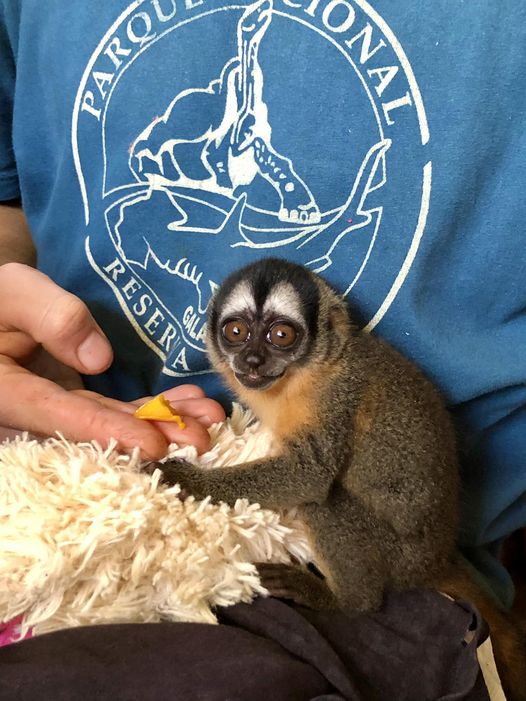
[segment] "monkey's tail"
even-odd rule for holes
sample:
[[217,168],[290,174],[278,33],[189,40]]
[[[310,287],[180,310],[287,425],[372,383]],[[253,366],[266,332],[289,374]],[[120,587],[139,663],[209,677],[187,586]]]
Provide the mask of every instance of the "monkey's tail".
[[507,701],[526,701],[526,637],[517,624],[508,613],[501,608],[494,597],[481,586],[473,575],[471,566],[458,554],[447,571],[437,577],[435,584],[436,588],[453,598],[462,599],[473,604],[478,610],[488,625],[496,664]]

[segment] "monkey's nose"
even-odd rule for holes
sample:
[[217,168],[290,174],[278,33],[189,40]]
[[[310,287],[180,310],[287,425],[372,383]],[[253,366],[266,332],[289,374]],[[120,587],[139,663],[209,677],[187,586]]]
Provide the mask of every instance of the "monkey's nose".
[[263,364],[264,360],[262,354],[255,352],[250,352],[245,358],[245,364],[252,369],[257,369]]

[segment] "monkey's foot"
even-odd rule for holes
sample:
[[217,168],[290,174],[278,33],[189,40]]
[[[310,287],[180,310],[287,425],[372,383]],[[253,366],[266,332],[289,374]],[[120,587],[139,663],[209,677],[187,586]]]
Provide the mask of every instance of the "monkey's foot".
[[300,605],[317,610],[333,610],[338,608],[338,601],[324,580],[308,570],[299,566],[270,563],[256,563],[262,586],[269,591],[270,596],[278,598],[288,599]]

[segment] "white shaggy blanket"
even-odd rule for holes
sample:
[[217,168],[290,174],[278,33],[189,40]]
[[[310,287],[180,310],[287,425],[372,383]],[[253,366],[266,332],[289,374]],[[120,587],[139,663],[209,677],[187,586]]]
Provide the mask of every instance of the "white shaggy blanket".
[[[294,512],[280,515],[240,499],[233,508],[192,499],[179,500],[179,486],[169,488],[159,483],[160,471],[150,476],[140,472],[141,463],[137,452],[130,456],[117,454],[113,446],[103,451],[96,443],[73,444],[59,438],[42,442],[21,438],[0,445],[0,621],[6,622],[22,614],[21,635],[32,629],[34,635],[72,626],[100,623],[176,621],[216,622],[211,607],[251,600],[255,594],[264,594],[254,563],[258,561],[289,562],[291,554],[301,562],[309,561],[309,543]],[[169,456],[180,456],[205,468],[237,464],[272,452],[272,440],[248,414],[235,405],[231,419],[210,429],[213,446],[211,451],[197,458],[194,448],[172,449]]]

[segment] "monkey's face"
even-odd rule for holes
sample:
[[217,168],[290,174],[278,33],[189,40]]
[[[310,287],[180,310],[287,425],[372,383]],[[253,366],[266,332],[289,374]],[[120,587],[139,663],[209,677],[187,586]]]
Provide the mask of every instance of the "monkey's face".
[[304,346],[305,331],[297,321],[280,314],[270,313],[261,318],[244,311],[223,319],[220,330],[220,342],[224,354],[238,381],[246,387],[253,389],[267,389],[286,373],[288,368],[301,357]]
[[[288,268],[279,275],[276,266],[268,269],[260,265],[255,276],[235,276],[226,282],[213,300],[208,326],[209,342],[219,356],[230,368],[239,382],[249,389],[266,390],[286,374],[303,364],[308,358],[316,332],[314,305],[317,309],[318,293],[316,285],[306,273],[302,284],[283,273],[290,273]],[[248,268],[249,273],[255,269]]]

